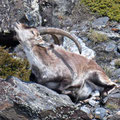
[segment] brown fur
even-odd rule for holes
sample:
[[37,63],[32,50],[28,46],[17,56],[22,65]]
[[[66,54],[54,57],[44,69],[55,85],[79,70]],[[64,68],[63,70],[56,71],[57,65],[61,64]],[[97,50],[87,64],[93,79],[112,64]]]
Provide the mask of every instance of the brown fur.
[[[113,88],[116,84],[110,80],[101,67],[93,60],[88,59],[85,57],[81,55],[66,51],[66,50],[59,46],[55,45],[51,45],[43,41],[42,38],[38,41],[35,41],[36,37],[36,34],[31,33],[31,29],[32,28],[25,28],[20,24],[19,23],[15,29],[20,39],[19,42],[23,45],[27,56],[32,68],[32,70],[36,77],[38,83],[42,84],[48,87],[57,91],[60,91],[65,94],[69,94],[79,99],[86,99],[93,91],[98,90],[101,92],[104,91],[108,91]],[[29,35],[25,37],[21,35],[23,30],[24,30],[24,34],[25,34]],[[36,29],[32,29],[35,33],[37,31]],[[30,35],[32,39],[27,39],[29,38]]]

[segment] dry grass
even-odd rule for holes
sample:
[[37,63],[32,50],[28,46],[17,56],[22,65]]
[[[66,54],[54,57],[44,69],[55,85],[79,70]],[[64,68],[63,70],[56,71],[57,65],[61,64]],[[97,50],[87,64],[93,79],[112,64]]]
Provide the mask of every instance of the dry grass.
[[92,30],[91,29],[89,35],[88,33],[88,38],[94,42],[94,43],[98,43],[103,42],[109,40],[109,38],[104,34],[102,34],[96,31]]
[[106,108],[113,110],[114,109],[118,109],[120,107],[118,105],[109,103],[106,105]]

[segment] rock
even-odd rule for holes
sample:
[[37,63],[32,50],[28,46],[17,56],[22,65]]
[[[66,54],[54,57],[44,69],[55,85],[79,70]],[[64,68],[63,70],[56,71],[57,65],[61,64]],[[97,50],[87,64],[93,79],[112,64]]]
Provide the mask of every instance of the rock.
[[40,19],[42,19],[39,12],[39,0],[30,0],[32,1],[24,0],[10,0],[12,1],[6,0],[0,0],[0,32],[1,30],[0,35],[0,45],[8,47],[14,47],[19,44],[18,40],[15,39],[15,35],[13,31],[13,24],[14,26],[15,22],[21,21],[20,22],[30,25],[28,26],[36,26],[36,27],[41,25],[42,20]]
[[86,113],[87,113],[87,114],[92,120],[93,116],[92,113],[90,109],[91,108],[89,108],[84,105],[85,106],[83,106],[79,109],[81,110]]
[[[75,34],[76,31],[71,31],[71,33],[73,36],[77,38],[80,43],[82,47],[82,53],[81,54],[86,57],[90,59],[96,58],[95,57],[95,52],[91,49],[86,46],[82,39],[77,37]],[[80,54],[79,53],[79,52],[76,46],[69,38],[65,37],[64,38],[63,47],[67,50],[71,51],[72,52]]]
[[120,53],[119,48],[116,48],[114,51],[114,52],[117,57],[120,57]]
[[116,45],[114,41],[110,42],[108,42],[106,48],[104,49],[108,52],[109,52],[113,51],[116,47]]
[[117,46],[117,48],[120,54],[120,42]]
[[95,111],[95,118],[103,120],[104,116],[105,118],[106,113],[106,109],[105,109],[101,107],[99,109],[98,107]]
[[80,109],[88,114],[90,114],[90,109],[88,107],[84,106],[83,105]]
[[115,114],[118,115],[120,116],[120,111],[119,111]]
[[116,69],[113,73],[114,76],[116,76],[120,77],[120,68],[118,69]]
[[86,113],[76,108],[72,102],[71,101],[69,97],[63,97],[55,92],[41,85],[35,83],[29,82],[24,82],[14,77],[9,77],[8,79],[4,80],[0,79],[0,119],[3,120],[29,120],[27,119],[32,120],[53,120],[53,119],[57,120],[61,120],[61,119],[65,120],[69,119],[84,120],[90,120]]
[[118,24],[117,27],[120,31],[120,24]]
[[59,1],[61,0],[53,0],[55,1],[57,5],[54,11],[53,10],[53,15],[57,16],[55,15],[59,16],[58,15],[64,16],[66,14],[70,14],[72,10],[73,5],[74,7],[74,2],[76,1],[70,0],[69,1],[63,0]]
[[119,110],[120,108],[120,85],[119,87],[113,90],[108,96],[103,99],[105,104],[106,108],[112,110],[112,111],[115,110]]
[[15,22],[20,20],[20,21],[30,25],[31,26],[37,26],[41,25],[41,17],[39,13],[39,4],[38,0],[26,1],[28,0],[14,0],[10,1],[6,0],[0,0],[0,26],[2,31],[10,31],[12,28],[12,26]]
[[119,42],[115,50],[114,51],[116,55],[116,56],[120,57],[120,44]]
[[94,91],[94,93],[93,91],[91,95],[94,97],[99,97],[100,96],[100,92],[98,91]]
[[98,105],[99,103],[99,101],[97,101],[92,98],[91,97],[88,101],[89,104],[94,107]]
[[17,57],[24,59],[26,58],[25,52],[24,51],[21,45],[19,45],[15,47],[13,53],[15,53]]
[[95,28],[101,29],[101,28],[106,26],[106,25],[109,20],[109,18],[107,17],[101,17],[99,18],[94,20],[92,24],[92,27]]
[[115,66],[115,64],[117,60],[118,59],[115,59],[113,60],[109,63],[113,66]]
[[[84,34],[88,32],[89,32],[89,27],[90,21],[88,20],[86,20],[81,23],[80,24],[78,28],[76,29],[79,29],[80,33],[79,31],[79,34],[83,33]],[[75,23],[75,25],[76,25],[76,24]],[[73,28],[74,28],[74,27],[73,26]],[[81,35],[80,34],[80,36],[81,36]],[[86,35],[86,37],[87,37],[87,36]]]
[[120,34],[112,32],[112,31],[107,32],[101,31],[95,31],[98,32],[100,34],[106,35],[107,37],[113,40],[117,40],[120,39]]
[[120,120],[120,111],[116,112],[113,116],[112,114],[107,120]]
[[68,15],[71,14],[72,9],[76,0],[72,1],[74,0],[65,1],[67,0],[51,0],[53,1],[49,0],[41,0],[40,3],[40,13],[42,17],[43,21],[42,25],[45,26],[60,27],[64,24],[66,26],[67,26],[66,24],[68,20],[69,24],[67,25],[72,25],[71,22],[71,20],[69,20]]

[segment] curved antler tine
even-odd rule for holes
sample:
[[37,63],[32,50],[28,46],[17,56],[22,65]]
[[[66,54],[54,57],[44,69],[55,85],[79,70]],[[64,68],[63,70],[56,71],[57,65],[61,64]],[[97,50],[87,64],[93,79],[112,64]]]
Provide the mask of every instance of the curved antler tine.
[[[81,50],[82,48],[80,44],[76,38],[74,37],[68,32],[64,30],[57,28],[38,28],[38,32],[39,31],[41,35],[49,34],[53,35],[56,34],[68,37],[69,38],[75,43],[78,49],[80,54],[81,54]],[[59,44],[59,39],[58,42]],[[57,40],[56,38],[55,40]],[[54,38],[53,37],[53,39],[54,39]]]

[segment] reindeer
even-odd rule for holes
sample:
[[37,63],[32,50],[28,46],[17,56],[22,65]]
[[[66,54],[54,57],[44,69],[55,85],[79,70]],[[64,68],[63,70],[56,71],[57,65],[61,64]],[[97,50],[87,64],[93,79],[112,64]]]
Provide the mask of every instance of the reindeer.
[[54,28],[48,28],[40,29],[39,32],[36,28],[32,28],[25,26],[26,25],[17,22],[14,28],[16,32],[19,39],[18,39],[20,43],[23,47],[29,62],[31,66],[32,71],[36,78],[36,82],[45,86],[49,88],[71,96],[76,98],[77,99],[81,100],[86,99],[90,96],[93,91],[98,90],[102,93],[107,93],[116,86],[116,83],[112,82],[108,77],[103,70],[95,61],[91,59],[87,59],[87,58],[79,54],[74,53],[67,51],[62,47],[53,43],[53,44],[44,41],[41,36],[40,33],[45,34],[49,34],[53,35],[57,34],[69,37],[70,38],[75,42],[81,54],[81,47],[75,38],[73,38],[71,34],[63,30]]

